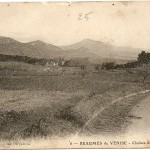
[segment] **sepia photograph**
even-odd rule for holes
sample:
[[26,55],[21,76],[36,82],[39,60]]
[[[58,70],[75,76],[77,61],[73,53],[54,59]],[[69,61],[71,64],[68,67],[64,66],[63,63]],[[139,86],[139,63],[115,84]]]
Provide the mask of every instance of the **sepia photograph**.
[[36,2],[0,3],[0,149],[47,149],[100,148],[150,148],[150,45],[150,2],[124,2],[112,2]]

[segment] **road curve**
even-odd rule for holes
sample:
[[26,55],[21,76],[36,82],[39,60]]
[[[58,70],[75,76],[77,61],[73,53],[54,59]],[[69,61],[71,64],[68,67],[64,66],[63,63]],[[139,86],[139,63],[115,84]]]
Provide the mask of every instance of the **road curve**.
[[132,109],[131,114],[132,118],[131,119],[131,123],[126,130],[126,133],[125,133],[127,136],[138,135],[139,138],[146,137],[144,138],[150,137],[150,96],[148,96]]
[[[108,109],[110,105],[112,105],[117,102],[124,100],[125,98],[129,98],[135,96],[139,94],[143,94],[148,93],[150,92],[150,90],[146,90],[142,91],[135,93],[130,94],[123,97],[121,97],[117,99],[112,101],[112,103],[111,103],[107,106],[102,108],[102,109],[95,112],[93,116],[91,116],[91,118],[87,121],[83,127],[76,132],[75,137],[79,137],[77,136],[81,133],[79,132],[82,132],[82,129],[83,131],[85,127],[86,129],[86,125],[87,126],[97,117],[99,117],[97,116],[101,114],[101,112],[103,112],[107,107]],[[148,100],[150,98],[149,96]],[[148,114],[150,114],[149,112]],[[127,132],[129,132],[128,130]],[[150,105],[150,102],[149,103]]]

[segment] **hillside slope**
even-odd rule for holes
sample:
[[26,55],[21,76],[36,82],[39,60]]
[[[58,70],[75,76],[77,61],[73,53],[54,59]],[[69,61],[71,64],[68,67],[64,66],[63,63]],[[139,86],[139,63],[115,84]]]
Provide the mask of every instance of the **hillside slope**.
[[90,39],[86,39],[84,40],[83,40],[77,43],[70,45],[66,46],[62,46],[60,47],[64,50],[70,50],[74,49],[85,48],[87,51],[97,55],[98,56],[105,58],[123,59],[128,59],[128,60],[132,59],[136,59],[138,54],[141,50],[141,49],[132,48],[124,47],[114,46],[103,42],[91,40]]
[[11,55],[26,56],[36,58],[52,58],[63,57],[67,59],[77,57],[81,58],[86,57],[93,58],[97,58],[97,56],[91,52],[87,51],[87,49],[83,48],[75,49],[64,51],[60,48],[57,46],[39,41],[39,40],[26,43],[22,43],[13,39],[12,39],[8,37],[0,37],[0,54]]
[[27,56],[37,58],[51,58],[56,57],[62,54],[60,53],[62,52],[60,48],[56,46],[39,41],[35,41],[27,43],[22,43],[20,42],[7,37],[0,37],[0,52],[1,54],[10,55]]
[[137,56],[141,49],[114,46],[103,42],[86,39],[74,44],[66,46],[61,46],[61,47],[50,44],[40,41],[39,40],[26,43],[22,43],[11,38],[7,37],[2,37],[1,35],[0,40],[0,54],[11,55],[26,56],[34,58],[47,58],[45,59],[53,58],[64,57],[65,59],[76,58],[74,57],[85,58],[89,58],[94,61],[98,60],[98,59],[102,60],[106,58],[108,59],[119,60],[133,60],[137,59]]

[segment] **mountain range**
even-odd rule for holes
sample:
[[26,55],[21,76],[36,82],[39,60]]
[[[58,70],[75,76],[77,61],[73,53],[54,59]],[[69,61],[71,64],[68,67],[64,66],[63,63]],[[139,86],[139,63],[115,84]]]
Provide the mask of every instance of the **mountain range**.
[[87,57],[91,59],[91,60],[102,59],[129,60],[133,60],[137,59],[137,55],[142,50],[137,48],[122,47],[116,46],[106,43],[89,39],[86,39],[74,44],[65,46],[57,46],[47,43],[40,41],[39,40],[26,43],[23,43],[8,37],[6,37],[0,36],[0,54],[11,55],[26,56],[36,58],[50,58],[63,57],[67,59],[72,58],[78,57],[81,58]]

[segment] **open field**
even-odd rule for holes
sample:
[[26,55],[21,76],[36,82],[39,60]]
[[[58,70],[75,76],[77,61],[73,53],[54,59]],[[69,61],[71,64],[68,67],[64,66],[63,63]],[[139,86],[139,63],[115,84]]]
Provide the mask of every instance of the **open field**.
[[[83,70],[79,68],[67,67],[58,67],[46,72],[43,66],[25,64],[25,63],[8,62],[2,63],[1,61],[0,66],[0,133],[1,131],[0,138],[5,139],[10,139],[38,137],[44,137],[42,138],[57,136],[62,137],[75,134],[78,130],[82,128],[95,112],[108,105],[114,100],[132,93],[142,91],[146,89],[150,89],[150,76],[143,83],[142,78],[137,72],[144,69],[141,67],[135,69],[113,70],[107,71],[103,70],[97,71],[93,68],[87,68],[84,72],[84,77],[82,74]],[[124,99],[123,101],[113,104],[100,115],[94,119],[88,127],[93,134],[98,133],[109,133],[117,129],[118,133],[122,132],[122,129],[125,130],[125,122],[132,107],[142,99],[143,95],[136,98]],[[147,65],[145,69],[149,68]]]

